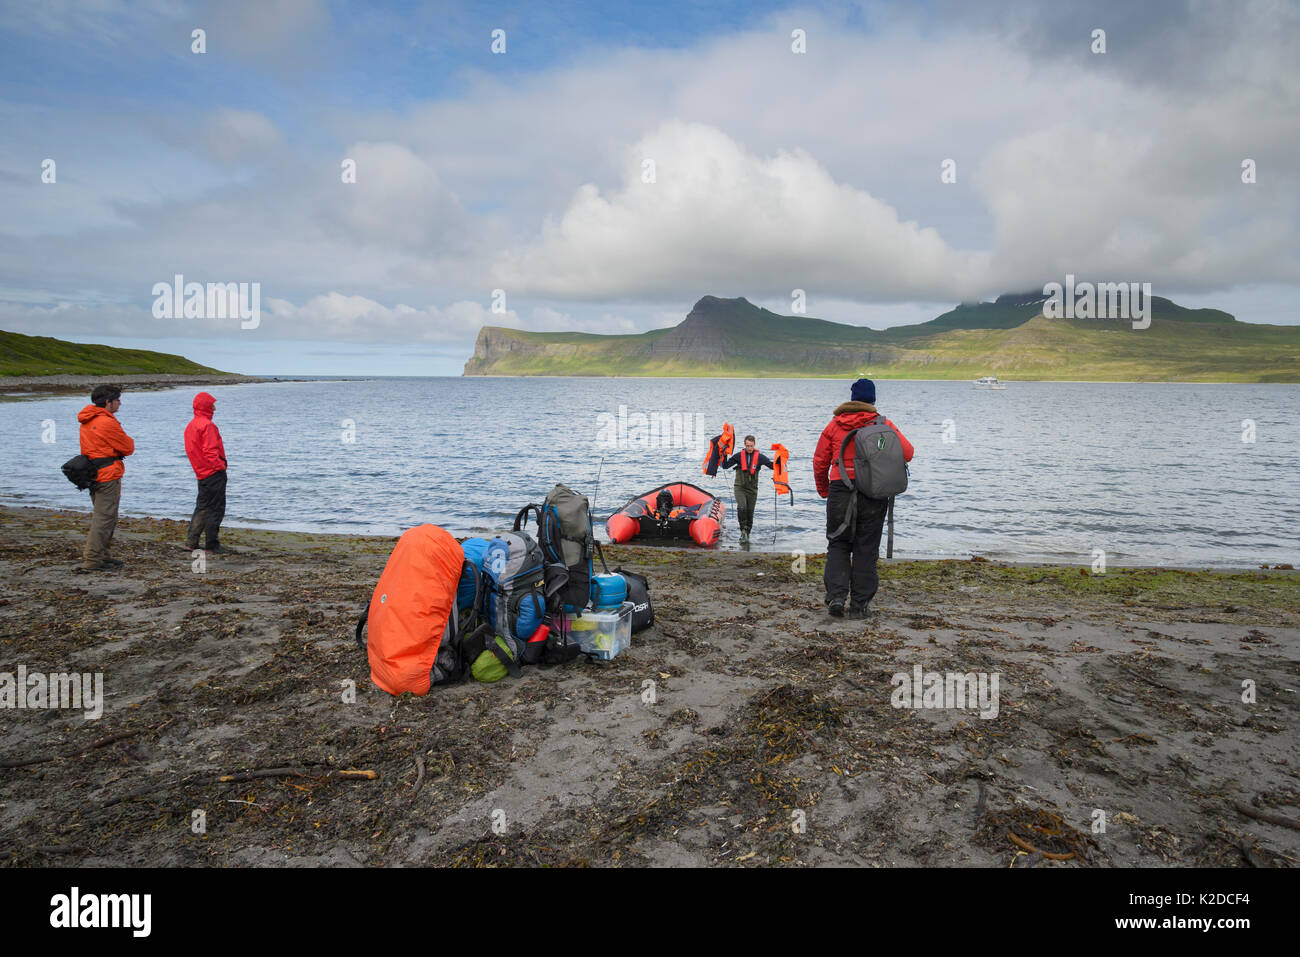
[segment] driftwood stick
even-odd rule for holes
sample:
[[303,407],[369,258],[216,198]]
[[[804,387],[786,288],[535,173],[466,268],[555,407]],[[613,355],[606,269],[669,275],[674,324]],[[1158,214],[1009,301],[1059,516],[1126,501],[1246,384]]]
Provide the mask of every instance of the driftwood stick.
[[121,732],[107,736],[94,742],[88,747],[63,753],[16,760],[8,760],[0,761],[0,769],[10,769],[29,766],[57,760],[84,756],[91,751],[115,742],[127,739],[152,729],[145,727]]
[[421,788],[425,775],[425,766],[423,756],[417,753],[414,757],[417,769],[417,777],[411,790],[406,799],[408,803],[413,801]]
[[1300,821],[1280,815],[1270,813],[1257,810],[1250,806],[1239,802],[1233,802],[1236,810],[1246,816],[1263,822],[1286,827],[1296,830],[1300,830]]
[[263,778],[298,777],[326,779],[330,778],[347,779],[366,779],[373,780],[377,778],[377,773],[372,770],[334,770],[323,773],[313,773],[307,770],[287,767],[255,770],[219,776],[210,783],[222,783],[237,782]]
[[59,845],[49,844],[47,845],[36,845],[30,848],[38,853],[53,856],[69,854],[76,854],[85,853],[88,849],[83,845]]
[[175,787],[196,783],[192,780],[176,780],[165,784],[148,786],[130,791],[109,800],[100,805],[100,810],[107,809],[125,801],[144,796],[160,791],[168,790]]
[[204,778],[190,777],[125,793],[102,804],[101,810],[134,798],[193,784],[216,784],[242,782],[256,779],[290,777],[302,778],[356,780],[375,780],[378,776],[374,770],[332,770],[317,774],[305,769],[284,767],[282,768],[260,769]]

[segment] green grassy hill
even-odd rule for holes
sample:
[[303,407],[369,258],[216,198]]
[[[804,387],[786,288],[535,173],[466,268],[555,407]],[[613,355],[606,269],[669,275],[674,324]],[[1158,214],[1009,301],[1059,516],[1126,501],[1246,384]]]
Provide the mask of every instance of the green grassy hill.
[[104,345],[71,343],[50,337],[36,336],[0,331],[0,376],[91,375],[164,374],[198,375],[203,374],[226,374],[178,356],[142,350],[116,348]]
[[1041,294],[1000,296],[995,302],[962,305],[929,322],[879,331],[802,316],[780,316],[741,299],[702,298],[680,325],[633,336],[527,332],[484,326],[465,370],[466,375],[775,376],[849,376],[864,372],[884,378],[975,378],[989,373],[1006,379],[1178,381],[1300,382],[1300,327],[1246,324],[1217,309],[1187,309],[1161,297],[1153,297],[1151,327],[1135,331],[1128,322],[1044,318]]

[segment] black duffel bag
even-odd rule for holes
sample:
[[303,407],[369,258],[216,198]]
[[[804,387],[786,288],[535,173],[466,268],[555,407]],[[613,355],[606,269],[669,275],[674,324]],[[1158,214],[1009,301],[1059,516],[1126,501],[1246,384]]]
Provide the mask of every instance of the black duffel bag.
[[92,459],[82,454],[74,457],[61,466],[62,473],[80,490],[86,490],[90,488],[101,469],[122,460],[122,456],[115,456]]
[[634,634],[652,626],[654,622],[654,612],[649,593],[649,583],[645,576],[616,567],[612,572],[622,576],[626,581],[627,600],[633,603],[633,609],[631,617],[631,630]]

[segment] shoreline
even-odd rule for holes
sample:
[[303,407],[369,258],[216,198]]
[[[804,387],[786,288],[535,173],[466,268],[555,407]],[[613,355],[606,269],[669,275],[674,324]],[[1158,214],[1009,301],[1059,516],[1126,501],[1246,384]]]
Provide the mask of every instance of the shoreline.
[[0,393],[12,398],[11,393],[32,393],[43,395],[81,392],[101,384],[128,386],[140,391],[149,391],[191,385],[231,385],[289,381],[275,377],[261,377],[236,374],[144,374],[106,375],[58,374],[46,376],[12,376],[0,377]]
[[[1294,744],[1300,721],[1294,670],[1300,655],[1300,579],[1288,574],[1131,571],[1081,577],[1076,569],[1016,568],[972,561],[886,563],[869,622],[829,618],[822,606],[821,563],[812,555],[801,574],[782,556],[609,547],[610,562],[648,576],[657,621],[612,663],[533,668],[496,684],[465,683],[396,699],[374,688],[352,628],[393,548],[389,538],[233,530],[222,539],[238,550],[194,569],[181,522],[123,517],[113,547],[123,569],[86,576],[70,574],[85,536],[85,516],[0,508],[0,574],[10,586],[0,606],[0,672],[103,674],[103,715],[33,708],[7,711],[0,758],[0,866],[800,866],[1127,867],[1282,866],[1300,861],[1300,833],[1264,818],[1297,819]],[[915,670],[998,675],[997,712],[895,704],[894,684]],[[304,777],[223,782],[220,776],[271,768],[302,768]],[[1242,703],[1242,675],[1258,684],[1258,703]],[[1065,860],[1022,851],[1008,831]],[[337,780],[335,768],[374,772],[368,780]],[[206,812],[206,834],[188,829],[196,808]],[[1104,833],[1090,829],[1100,809],[1110,822]]]
[[[231,373],[227,374],[133,374],[114,376],[59,374],[44,376],[0,376],[0,393],[16,390],[48,392],[76,391],[104,383],[160,388],[183,385],[260,383],[295,381],[354,381],[422,379],[505,379],[538,378],[569,379],[687,380],[712,379],[723,381],[837,381],[849,379],[850,375],[769,376],[765,375],[743,376],[695,375],[611,375],[596,373],[585,375],[503,374],[495,373],[452,374],[436,376],[388,375],[384,374],[339,376],[331,374],[283,376],[251,376]],[[1238,386],[1294,386],[1300,384],[1300,378],[1293,382],[1237,380],[1207,380],[1191,379],[1163,380],[1050,379],[1018,378],[999,380],[1005,384],[1030,383],[1194,386],[1213,385]],[[869,378],[893,382],[963,382],[974,383],[974,379],[963,377],[934,378],[869,374]]]
[[[911,555],[888,559],[881,555],[878,564],[969,562],[1012,568],[1081,569],[1089,566],[1090,562],[1045,561],[1041,560],[993,558],[978,551],[962,555]],[[1187,565],[1137,562],[1120,564],[1108,563],[1108,572],[1127,570],[1158,570],[1231,574],[1241,572],[1275,572],[1283,574],[1297,570],[1291,562],[1268,561],[1249,565]],[[255,525],[236,522],[223,522],[222,528],[264,533],[316,536],[330,539],[368,541],[379,539],[395,542],[401,531],[391,533],[318,529],[264,523]],[[683,545],[631,543],[633,547],[669,554],[689,555],[700,554],[733,554],[789,558],[788,549],[777,549],[728,547],[707,549]],[[59,517],[79,516],[88,520],[92,509],[20,504],[0,501],[0,514],[6,511],[32,511]],[[123,510],[121,517],[147,521],[183,522],[184,519]],[[811,552],[807,557],[822,558],[825,552]],[[604,550],[613,547],[612,543],[601,541]],[[458,539],[472,536],[457,534]],[[593,518],[594,527],[601,523]]]
[[[778,376],[759,375],[747,376],[689,375],[666,376],[654,375],[612,375],[597,373],[585,375],[553,375],[526,373],[514,374],[489,373],[462,373],[457,376],[429,377],[434,378],[521,378],[590,379],[597,378],[637,380],[644,379],[670,380],[675,379],[714,379],[726,381],[811,381],[815,380],[846,381],[864,376],[875,381],[906,382],[960,382],[975,383],[975,379],[963,377],[931,378],[864,373],[836,375]],[[1017,378],[998,380],[1004,384],[1026,383],[1155,385],[1194,386],[1204,385],[1289,386],[1300,385],[1300,378],[1293,381],[1221,380],[1178,379],[1134,380]]]

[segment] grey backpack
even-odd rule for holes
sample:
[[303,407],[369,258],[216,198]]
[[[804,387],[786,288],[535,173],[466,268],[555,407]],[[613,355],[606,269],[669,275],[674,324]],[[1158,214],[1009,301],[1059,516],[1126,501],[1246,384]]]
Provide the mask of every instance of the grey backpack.
[[[882,415],[868,425],[851,431],[843,439],[837,461],[841,480],[847,488],[856,490],[868,498],[888,500],[905,491],[908,486],[908,475],[905,457],[898,436]],[[857,495],[850,499],[843,523],[829,538],[837,538],[856,524]],[[845,466],[845,453],[852,443],[854,478],[848,478]]]
[[530,512],[535,516],[538,530],[538,539],[545,567],[547,597],[558,596],[558,604],[579,612],[588,604],[593,570],[593,556],[601,552],[593,534],[588,499],[563,484],[556,484],[546,497],[543,505],[531,504],[521,509],[515,518],[514,529],[519,530],[525,526]]

